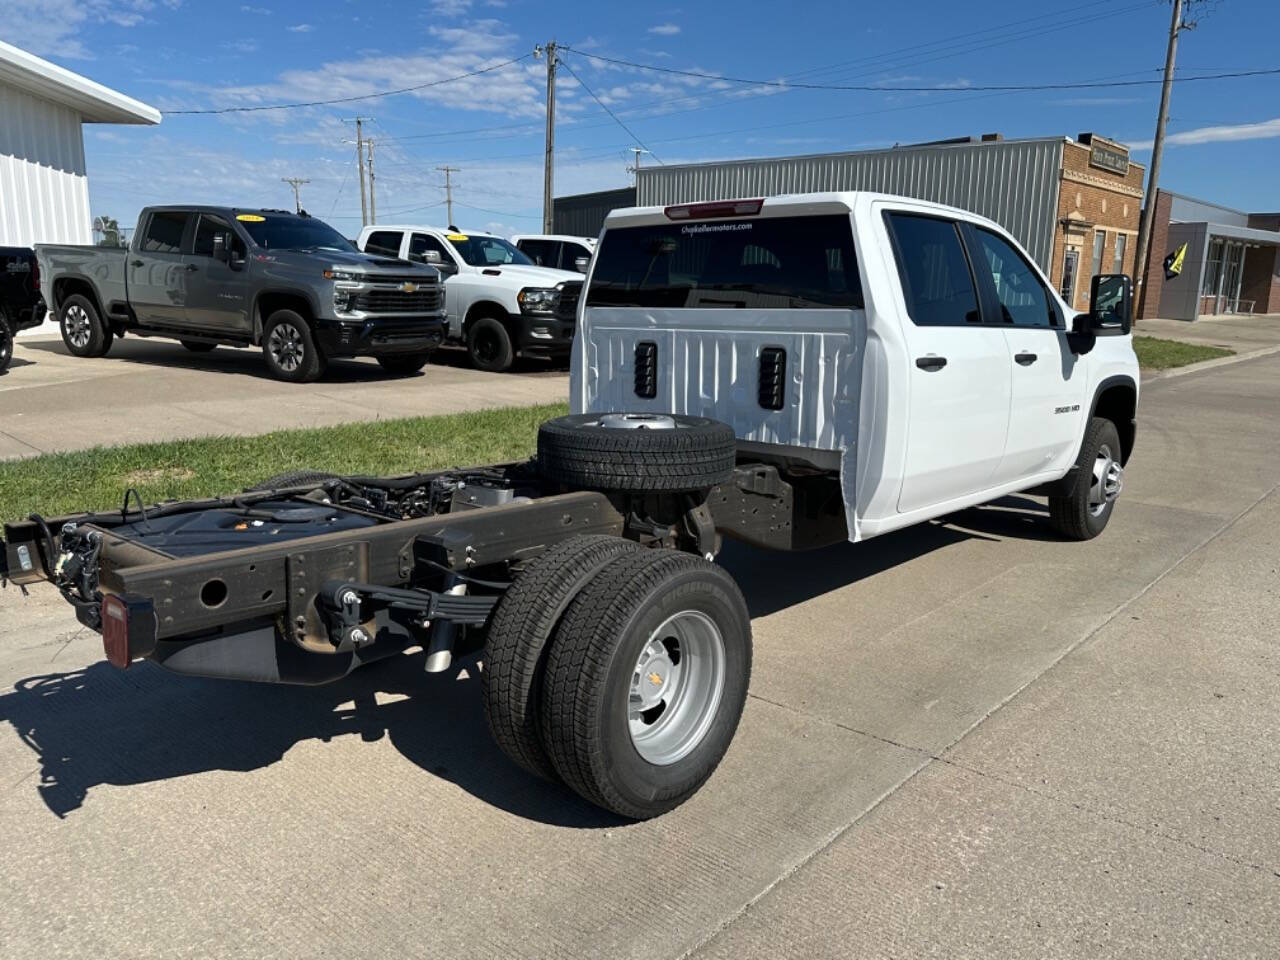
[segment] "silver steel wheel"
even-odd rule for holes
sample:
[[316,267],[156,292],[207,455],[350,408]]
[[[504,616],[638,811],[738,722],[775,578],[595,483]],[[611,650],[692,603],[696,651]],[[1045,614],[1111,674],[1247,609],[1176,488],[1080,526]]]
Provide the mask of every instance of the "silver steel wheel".
[[69,342],[78,349],[84,349],[88,344],[92,334],[90,318],[85,310],[77,304],[73,304],[64,311],[62,323],[64,332]]
[[268,350],[274,362],[283,370],[290,373],[297,371],[305,358],[306,348],[305,340],[300,330],[291,323],[283,322],[273,327],[268,338]]
[[725,684],[726,660],[723,637],[717,625],[704,613],[688,610],[673,615],[654,631],[642,649],[633,670],[628,705],[628,721],[631,740],[640,756],[651,764],[662,766],[676,763],[696,748],[710,729],[719,707]]
[[1114,502],[1121,492],[1123,485],[1123,467],[1114,457],[1108,444],[1102,444],[1094,461],[1089,498],[1089,513],[1095,517],[1100,516],[1110,503]]
[[586,425],[612,429],[676,429],[680,426],[673,416],[661,414],[635,413],[614,413],[601,416],[595,421]]

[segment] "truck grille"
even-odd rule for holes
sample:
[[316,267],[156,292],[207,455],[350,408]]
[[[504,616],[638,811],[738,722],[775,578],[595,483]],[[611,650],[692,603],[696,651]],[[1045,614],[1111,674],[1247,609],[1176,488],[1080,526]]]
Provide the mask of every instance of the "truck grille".
[[377,323],[372,338],[376,343],[388,343],[411,340],[420,340],[431,331],[440,329],[439,321],[426,321],[407,318],[403,320],[384,320]]
[[557,301],[556,312],[557,317],[562,320],[574,320],[583,285],[582,281],[567,281],[558,286],[559,294]]
[[371,313],[431,313],[438,312],[442,304],[442,288],[437,285],[420,287],[414,292],[406,292],[396,289],[375,289],[360,293],[354,298],[354,310]]

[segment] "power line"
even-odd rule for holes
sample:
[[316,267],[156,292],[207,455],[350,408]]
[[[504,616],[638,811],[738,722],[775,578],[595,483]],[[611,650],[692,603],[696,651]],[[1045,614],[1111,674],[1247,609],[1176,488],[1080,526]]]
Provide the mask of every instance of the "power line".
[[664,162],[653,153],[637,135],[603,102],[581,78],[567,61],[562,58],[560,62],[579,84],[592,98],[638,145],[646,150],[662,166]]
[[490,66],[459,75],[387,91],[370,94],[305,102],[265,105],[201,109],[161,111],[164,116],[189,115],[209,115],[253,112],[323,106],[349,103],[405,94],[470,78],[495,71],[529,58],[532,54],[526,54]]
[[[594,60],[655,72],[744,85],[786,89],[820,90],[862,92],[950,92],[957,91],[1023,92],[1146,86],[1163,84],[1163,79],[1100,82],[1079,82],[1024,84],[973,84],[961,86],[934,85],[823,84],[778,80],[751,79],[670,68],[593,54],[567,47],[563,49]],[[1174,78],[1173,82],[1182,83],[1280,74],[1280,68],[1263,69]]]

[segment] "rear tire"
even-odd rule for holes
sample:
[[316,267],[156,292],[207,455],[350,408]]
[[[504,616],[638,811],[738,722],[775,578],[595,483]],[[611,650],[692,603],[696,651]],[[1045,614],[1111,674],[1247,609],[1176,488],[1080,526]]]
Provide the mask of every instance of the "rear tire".
[[376,358],[380,366],[390,374],[398,376],[409,376],[420,372],[428,363],[431,354],[420,354],[381,356]]
[[1089,540],[1099,535],[1107,526],[1123,484],[1122,450],[1117,429],[1113,421],[1096,416],[1090,420],[1077,462],[1076,481],[1072,492],[1065,496],[1048,498],[1052,526],[1067,539],[1079,541]]
[[316,344],[309,324],[295,311],[283,309],[271,314],[263,331],[262,348],[267,367],[275,378],[283,381],[298,383],[312,382],[322,376],[328,364]]
[[510,369],[514,360],[514,350],[508,331],[498,319],[486,316],[476,319],[467,331],[466,340],[469,357],[476,368],[489,372],[504,372]]
[[2,309],[0,309],[0,375],[4,374],[9,367],[12,360],[13,350],[13,334]]
[[218,345],[214,343],[184,340],[179,342],[188,351],[199,354],[212,352]]
[[568,605],[602,568],[620,556],[641,550],[635,542],[607,535],[580,535],[561,542],[530,561],[503,596],[491,619],[485,645],[481,689],[488,725],[495,742],[512,761],[531,774],[554,781],[559,778],[539,736],[539,705],[549,639]]
[[628,818],[645,819],[667,812],[691,797],[714,772],[734,736],[744,706],[751,669],[751,623],[744,599],[731,577],[719,567],[697,557],[668,550],[651,550],[622,556],[603,568],[571,604],[554,634],[546,668],[540,709],[542,740],[560,777],[586,800]]
[[60,314],[60,328],[64,344],[73,355],[85,358],[94,358],[106,355],[114,339],[112,331],[104,325],[95,304],[87,297],[77,294],[68,297],[62,304]]

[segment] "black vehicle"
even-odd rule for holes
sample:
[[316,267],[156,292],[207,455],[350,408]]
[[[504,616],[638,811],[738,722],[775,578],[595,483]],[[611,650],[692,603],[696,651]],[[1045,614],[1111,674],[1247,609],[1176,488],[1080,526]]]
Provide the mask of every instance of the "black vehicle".
[[115,337],[130,333],[176,339],[193,352],[208,352],[220,345],[262,348],[268,369],[279,379],[301,383],[319,378],[333,357],[374,356],[388,372],[407,374],[419,371],[444,337],[444,292],[438,271],[426,264],[408,264],[359,252],[332,227],[303,213],[204,206],[144,208],[128,250],[37,244],[44,295],[58,316],[65,345],[74,356],[105,356]]
[[0,374],[6,371],[12,358],[13,336],[22,330],[38,326],[44,321],[46,311],[45,303],[40,293],[39,270],[36,255],[32,249],[17,247],[0,247]]

